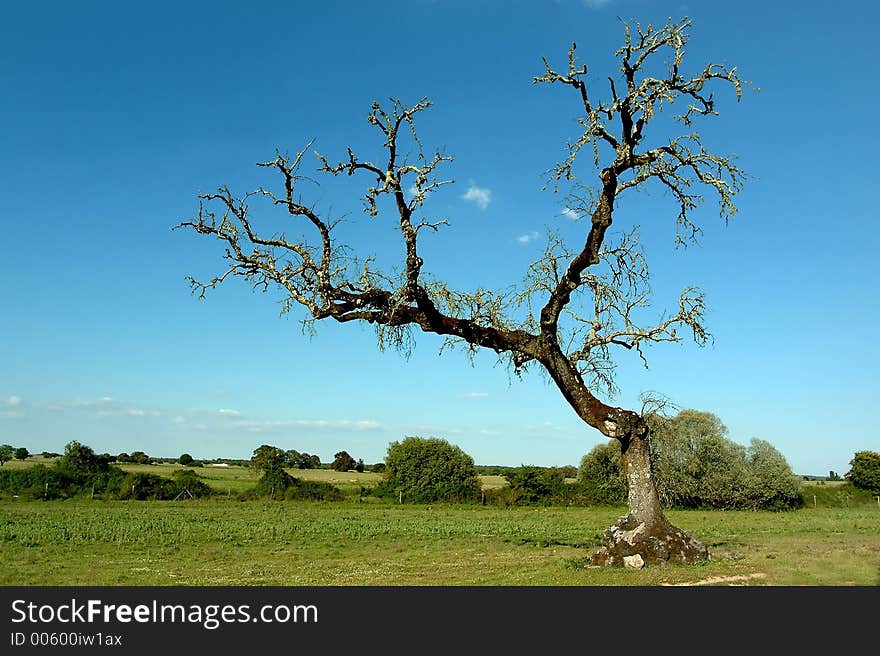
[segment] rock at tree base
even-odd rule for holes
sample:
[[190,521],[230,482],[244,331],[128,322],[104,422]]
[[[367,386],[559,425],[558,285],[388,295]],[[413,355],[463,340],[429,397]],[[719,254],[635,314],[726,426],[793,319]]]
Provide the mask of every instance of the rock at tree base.
[[663,520],[652,525],[638,521],[627,515],[605,530],[606,543],[591,559],[591,565],[625,567],[632,567],[629,563],[636,563],[635,555],[643,562],[638,568],[648,565],[693,564],[705,562],[710,559],[708,548],[686,531],[677,528]]
[[644,567],[644,561],[640,554],[635,554],[635,555],[623,557],[624,567],[628,569],[640,569]]

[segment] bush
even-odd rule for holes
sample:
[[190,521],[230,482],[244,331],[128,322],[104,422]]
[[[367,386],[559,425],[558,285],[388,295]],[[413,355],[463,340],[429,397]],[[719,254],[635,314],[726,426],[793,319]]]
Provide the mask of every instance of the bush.
[[282,471],[287,462],[287,455],[285,451],[277,447],[264,444],[254,450],[250,462],[251,466],[259,472],[268,473],[273,473]]
[[357,464],[353,457],[345,451],[335,453],[333,462],[331,464],[332,469],[339,472],[346,472],[356,468]]
[[460,449],[439,438],[425,438],[410,436],[399,442],[392,442],[389,446],[385,461],[386,465],[385,478],[376,488],[378,495],[397,497],[401,493],[403,499],[409,502],[423,503],[439,501],[471,501],[480,498],[481,487],[472,458]]
[[344,498],[341,490],[329,483],[317,481],[305,481],[294,478],[294,483],[285,490],[284,494],[284,498],[288,500],[340,501]]
[[850,471],[845,474],[845,479],[849,481],[855,488],[866,490],[875,494],[880,494],[880,453],[869,451],[861,451],[855,453],[853,458],[850,462]]
[[130,454],[129,458],[129,462],[137,464],[150,464],[150,458],[147,454],[142,451],[135,451]]
[[512,491],[514,503],[523,504],[530,504],[539,502],[550,503],[564,496],[566,485],[563,472],[557,468],[548,468],[522,465],[503,474],[508,482],[508,488]]
[[666,421],[652,420],[652,468],[656,487],[662,502],[668,506],[686,508],[749,509],[781,510],[799,507],[803,504],[799,483],[782,454],[766,441],[753,438],[748,448],[727,439],[727,429],[715,414],[683,409],[676,417]]
[[175,497],[185,498],[196,497],[196,498],[209,496],[214,492],[201,478],[193,469],[176,470],[171,476],[177,490]]
[[96,455],[92,448],[76,441],[71,441],[65,445],[64,453],[56,465],[59,469],[69,474],[72,478],[82,481],[93,478],[101,474],[106,474],[109,470],[109,462]]
[[619,440],[613,439],[606,443],[596,445],[591,451],[582,458],[578,472],[578,483],[586,497],[594,504],[601,505],[618,505],[626,502],[627,494],[627,483],[620,464],[621,451]]
[[316,481],[303,481],[292,476],[281,469],[266,471],[257,484],[249,493],[251,497],[270,497],[274,499],[335,501],[344,498],[341,490],[328,483]]
[[784,510],[803,506],[801,483],[792,472],[784,456],[767,441],[753,438],[746,452],[746,466],[749,482],[745,495],[746,507],[769,510]]
[[184,453],[178,458],[177,462],[183,466],[187,466],[191,464],[195,459],[188,453]]
[[116,490],[119,499],[152,500],[166,500],[173,499],[180,491],[173,481],[155,474],[137,472],[128,474],[120,481]]
[[30,455],[28,449],[24,447],[20,447],[14,450],[14,457],[18,460],[26,460]]
[[[665,421],[655,417],[648,418],[651,429],[651,465],[655,486],[663,506],[682,508],[751,509],[780,510],[800,507],[803,503],[800,483],[781,453],[765,440],[753,439],[747,448],[726,438],[727,429],[716,415],[692,410],[683,410],[675,417]],[[578,480],[582,493],[593,504],[622,504],[627,496],[627,483],[620,464],[620,444],[616,439],[596,447],[582,459]]]
[[78,488],[71,489],[73,482],[67,474],[54,468],[49,468],[41,463],[25,469],[9,470],[11,469],[0,470],[0,492],[7,493],[30,499],[49,499],[66,498],[76,492]]
[[312,455],[304,452],[302,453],[298,453],[292,466],[299,469],[315,469],[320,468],[321,464],[320,459],[317,455]]

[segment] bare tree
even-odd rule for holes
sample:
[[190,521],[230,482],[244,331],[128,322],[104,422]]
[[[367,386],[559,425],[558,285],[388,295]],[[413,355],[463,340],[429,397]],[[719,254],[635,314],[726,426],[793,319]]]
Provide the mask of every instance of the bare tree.
[[[583,245],[573,249],[551,232],[544,255],[530,266],[518,291],[456,291],[424,271],[418,240],[425,230],[437,232],[447,221],[424,219],[426,199],[446,181],[437,178],[437,169],[451,159],[439,152],[426,156],[415,128],[416,116],[431,105],[426,99],[408,107],[398,100],[386,109],[375,102],[367,118],[382,140],[383,158],[375,164],[349,149],[345,160],[334,164],[316,152],[320,172],[334,176],[363,174],[373,181],[364,194],[368,215],[393,213],[405,256],[398,273],[382,272],[371,255],[360,259],[334,239],[336,225],[299,196],[300,171],[308,146],[292,158],[282,155],[258,165],[276,170],[282,183],[279,191],[261,188],[236,198],[227,187],[200,196],[199,216],[178,225],[221,240],[229,268],[206,282],[188,279],[199,298],[232,276],[242,276],[258,289],[281,288],[286,309],[305,307],[310,324],[325,319],[366,322],[376,326],[379,345],[407,349],[413,330],[438,334],[472,352],[487,348],[509,363],[517,374],[530,366],[542,367],[580,418],[606,436],[620,440],[628,488],[628,513],[606,531],[606,545],[592,557],[595,564],[621,566],[625,557],[638,555],[647,563],[691,563],[708,559],[708,549],[688,532],[672,526],[665,518],[651,476],[649,425],[642,413],[610,405],[615,391],[613,349],[619,346],[645,359],[645,344],[682,341],[682,330],[702,345],[709,337],[703,326],[704,298],[694,287],[683,291],[676,310],[647,327],[640,323],[650,299],[649,273],[635,227],[616,237],[610,233],[618,197],[632,189],[656,183],[668,189],[678,206],[677,237],[683,244],[699,233],[690,216],[702,200],[700,187],[715,193],[725,221],[735,213],[733,198],[745,177],[730,159],[707,152],[691,126],[696,119],[718,114],[710,87],[727,82],[741,97],[741,82],[734,69],[711,63],[690,77],[681,72],[689,19],[656,28],[625,25],[625,44],[615,53],[621,64],[619,77],[608,79],[607,100],[593,100],[586,67],[575,62],[575,44],[569,49],[567,70],[560,74],[545,60],[545,72],[533,81],[572,88],[581,111],[582,134],[568,145],[568,155],[549,172],[555,192],[562,184],[573,185],[579,213],[590,218]],[[250,205],[258,197],[289,212],[294,230],[310,229],[313,238],[288,239],[283,232],[262,237],[254,227]],[[687,132],[648,146],[648,124],[675,103],[685,106],[675,117]],[[573,169],[586,148],[599,183],[578,183]],[[404,141],[412,142],[413,161],[402,155]]]

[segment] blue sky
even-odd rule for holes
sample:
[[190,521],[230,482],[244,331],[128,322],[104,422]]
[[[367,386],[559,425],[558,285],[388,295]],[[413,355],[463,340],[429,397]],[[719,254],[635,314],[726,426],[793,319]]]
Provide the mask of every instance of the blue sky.
[[[570,90],[531,84],[544,55],[562,68],[572,40],[598,82],[615,73],[622,18],[657,24],[686,15],[694,20],[686,60],[695,69],[710,61],[727,61],[758,88],[739,103],[724,89],[718,93],[720,115],[701,126],[706,147],[737,159],[752,177],[738,198],[739,214],[726,227],[708,202],[696,216],[704,231],[699,247],[673,248],[676,206],[657,190],[621,207],[615,227],[640,225],[653,275],[656,311],[672,306],[684,285],[697,284],[707,295],[713,345],[665,344],[649,349],[650,370],[630,353],[619,353],[619,405],[637,407],[640,392],[658,390],[683,407],[715,412],[739,443],[759,436],[778,447],[797,473],[844,473],[855,450],[880,450],[876,419],[880,357],[871,335],[877,322],[874,152],[878,141],[870,125],[879,102],[874,28],[880,13],[874,3],[717,3],[635,0],[531,2],[437,2],[178,3],[40,2],[6,4],[0,14],[0,223],[3,235],[0,280],[0,442],[59,452],[72,438],[113,453],[140,449],[157,456],[246,457],[262,442],[317,454],[326,461],[342,448],[367,462],[381,461],[390,442],[412,434],[447,438],[483,464],[573,465],[603,437],[579,421],[557,391],[536,372],[519,381],[487,355],[470,364],[462,353],[438,355],[439,338],[420,334],[411,358],[378,350],[370,327],[322,325],[314,338],[303,335],[296,316],[279,317],[279,293],[254,293],[236,280],[199,301],[191,295],[184,276],[209,277],[222,269],[217,244],[170,227],[195,214],[197,193],[225,184],[240,192],[275,180],[252,164],[272,158],[276,148],[294,153],[310,141],[330,159],[344,158],[348,144],[367,157],[380,151],[365,118],[373,100],[434,101],[419,124],[422,141],[455,157],[444,173],[456,182],[434,195],[428,209],[452,224],[424,244],[425,269],[462,287],[518,284],[529,262],[539,257],[547,227],[581,243],[586,226],[565,216],[565,197],[542,190],[542,173],[562,157],[566,140],[576,137],[577,102]],[[390,257],[391,229],[367,224],[360,199],[346,185],[324,182],[304,190],[315,205],[356,222],[353,246]]]

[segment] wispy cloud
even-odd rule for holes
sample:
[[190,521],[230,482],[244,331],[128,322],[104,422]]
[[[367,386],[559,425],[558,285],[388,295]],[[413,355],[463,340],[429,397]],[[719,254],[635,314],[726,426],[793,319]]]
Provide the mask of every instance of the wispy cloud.
[[485,398],[491,395],[487,392],[469,392],[462,395],[465,398]]
[[241,414],[238,410],[226,408],[221,408],[216,411],[220,414],[225,415],[229,415],[236,416]]
[[9,406],[18,406],[22,403],[22,398],[17,395],[13,395],[5,399],[4,403]]
[[251,432],[258,433],[270,432],[282,429],[303,428],[314,430],[355,431],[367,431],[378,430],[382,428],[379,422],[372,420],[339,420],[305,419],[264,420],[256,419],[240,419],[233,422],[233,427]]
[[143,416],[146,414],[144,410],[135,408],[127,410],[127,414],[131,416]]
[[498,431],[489,429],[480,429],[479,432],[480,435],[491,436],[498,435],[499,433]]
[[561,214],[567,218],[572,220],[576,220],[580,217],[577,211],[569,207],[565,207],[562,211]]
[[517,239],[518,242],[524,244],[530,243],[538,238],[539,234],[537,231],[532,231],[528,233],[518,236]]
[[480,209],[486,209],[491,201],[491,190],[487,188],[483,188],[479,187],[472,183],[461,197],[464,200],[476,203]]

